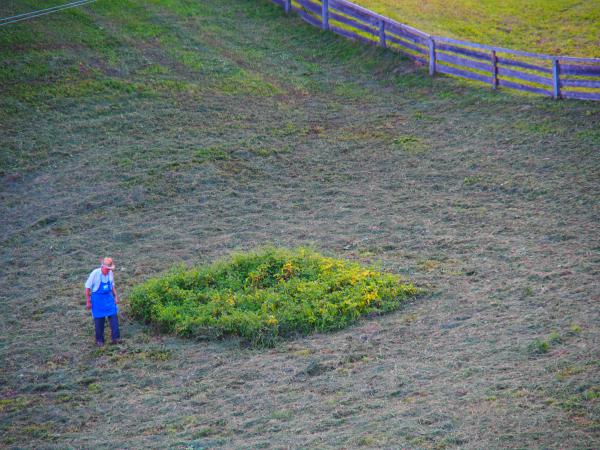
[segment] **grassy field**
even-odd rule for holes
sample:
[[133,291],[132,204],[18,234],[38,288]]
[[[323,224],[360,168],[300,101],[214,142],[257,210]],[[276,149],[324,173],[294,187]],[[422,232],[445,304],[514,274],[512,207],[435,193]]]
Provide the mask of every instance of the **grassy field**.
[[600,20],[600,3],[593,1],[563,0],[490,0],[486,1],[468,0],[355,0],[354,2],[386,16],[430,34],[467,40],[474,42],[519,50],[566,56],[600,57],[600,33],[598,27]]
[[[471,85],[444,77],[428,78],[425,70],[390,52],[364,47],[315,29],[264,0],[104,0],[87,7],[0,29],[0,260],[3,265],[0,300],[0,446],[11,448],[359,448],[599,448],[600,442],[599,236],[600,104],[538,98]],[[234,251],[265,245],[314,247],[323,253],[405,275],[430,293],[385,316],[362,320],[346,330],[285,341],[270,349],[251,349],[234,340],[210,342],[161,336],[129,317],[127,299],[133,286],[178,264],[201,265]],[[122,297],[123,344],[96,350],[83,292],[85,278],[105,253],[115,258],[117,287]],[[36,7],[42,2],[25,0],[0,5],[2,16]]]

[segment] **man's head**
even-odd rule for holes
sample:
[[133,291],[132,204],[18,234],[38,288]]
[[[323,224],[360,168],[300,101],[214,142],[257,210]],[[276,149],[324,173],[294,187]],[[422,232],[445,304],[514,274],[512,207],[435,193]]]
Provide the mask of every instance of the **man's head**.
[[108,274],[109,272],[110,271],[115,269],[112,258],[108,257],[105,257],[102,261],[101,270],[104,275]]

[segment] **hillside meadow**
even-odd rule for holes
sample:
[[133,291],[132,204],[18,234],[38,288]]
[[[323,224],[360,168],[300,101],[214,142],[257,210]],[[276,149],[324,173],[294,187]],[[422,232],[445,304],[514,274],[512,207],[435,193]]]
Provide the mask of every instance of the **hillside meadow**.
[[564,56],[600,57],[600,34],[598,26],[600,22],[600,3],[593,1],[561,0],[490,0],[484,1],[468,0],[356,0],[354,2],[371,10],[431,34],[517,50]]
[[[0,445],[4,448],[399,448],[417,449],[594,448],[600,447],[599,213],[600,103],[576,101],[554,101],[425,74],[427,70],[394,53],[365,47],[312,27],[263,0],[101,0],[95,4],[0,29],[0,260],[2,264],[0,332]],[[212,339],[175,337],[132,317],[129,299],[136,286],[173,268],[207,265],[229,254],[264,246],[312,248],[329,258],[340,258],[407,278],[425,293],[390,313],[362,318],[343,330],[288,337],[267,348],[253,347],[234,337]],[[104,254],[114,257],[124,343],[97,349],[83,293],[84,280]],[[52,2],[24,1],[0,4],[2,16],[46,5]]]

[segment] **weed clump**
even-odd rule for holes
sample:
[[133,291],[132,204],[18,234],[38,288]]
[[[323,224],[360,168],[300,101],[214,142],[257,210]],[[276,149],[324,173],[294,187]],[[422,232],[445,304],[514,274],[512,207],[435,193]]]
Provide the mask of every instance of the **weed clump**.
[[254,252],[237,254],[212,265],[190,269],[179,267],[160,277],[149,280],[135,288],[130,297],[131,311],[136,318],[156,325],[161,331],[186,337],[215,338],[230,335],[239,336],[257,345],[271,345],[277,338],[343,328],[365,314],[383,313],[397,309],[406,298],[416,295],[420,291],[412,285],[403,283],[397,275],[377,272],[354,263],[323,256],[313,251],[302,248],[294,250],[269,248]]
[[544,354],[548,352],[550,348],[550,344],[546,341],[536,338],[527,346],[527,350],[530,355],[537,355]]

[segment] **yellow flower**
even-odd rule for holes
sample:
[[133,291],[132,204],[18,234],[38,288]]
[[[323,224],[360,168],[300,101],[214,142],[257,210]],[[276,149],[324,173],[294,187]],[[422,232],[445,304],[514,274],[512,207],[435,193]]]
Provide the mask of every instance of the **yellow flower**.
[[365,294],[364,296],[364,300],[368,306],[372,301],[379,299],[378,298],[378,294],[377,290],[373,290],[375,291],[370,291]]
[[265,323],[270,326],[274,326],[278,324],[278,321],[273,315],[269,315]]
[[333,267],[333,263],[329,260],[321,266],[321,270],[324,271],[328,271],[332,269]]
[[287,280],[287,279],[291,278],[292,275],[294,271],[294,268],[291,262],[289,262],[289,261],[285,263],[282,268],[282,272],[283,278]]

